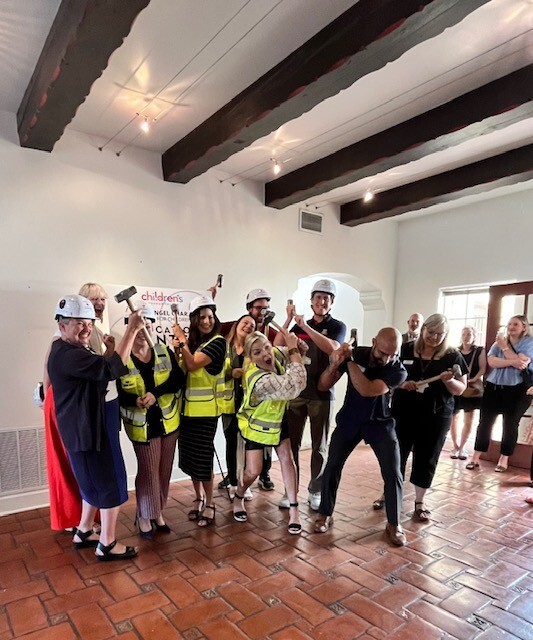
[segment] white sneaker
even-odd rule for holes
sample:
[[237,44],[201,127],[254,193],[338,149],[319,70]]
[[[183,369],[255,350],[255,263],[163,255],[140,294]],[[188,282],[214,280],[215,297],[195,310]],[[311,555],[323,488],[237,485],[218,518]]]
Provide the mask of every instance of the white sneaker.
[[253,498],[253,494],[250,488],[247,488],[245,491],[244,496],[244,500],[247,501],[251,501]]
[[321,493],[319,492],[309,492],[308,501],[309,504],[311,509],[315,511],[318,511],[320,505],[321,499]]
[[287,509],[290,507],[290,502],[286,494],[284,494],[282,498],[280,500],[278,504],[279,509],[280,508]]
[[469,456],[469,454],[466,448],[463,447],[458,453],[458,458],[461,460],[466,460]]

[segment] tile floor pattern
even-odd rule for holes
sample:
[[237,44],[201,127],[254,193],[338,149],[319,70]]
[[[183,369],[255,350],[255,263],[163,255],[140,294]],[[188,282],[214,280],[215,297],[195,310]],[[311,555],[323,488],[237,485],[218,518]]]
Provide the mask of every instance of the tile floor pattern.
[[[173,484],[166,516],[173,534],[159,534],[153,542],[142,541],[140,555],[132,561],[97,563],[91,550],[74,551],[69,536],[49,531],[47,508],[0,518],[0,640],[19,638],[41,640],[174,639],[369,640],[434,640],[445,638],[488,640],[533,639],[533,508],[524,503],[529,477],[523,469],[495,475],[491,463],[483,463],[481,472],[464,471],[464,462],[450,460],[444,452],[429,503],[434,517],[429,525],[412,522],[413,497],[409,487],[404,504],[403,524],[410,544],[404,548],[390,548],[384,539],[384,513],[372,511],[371,502],[379,495],[380,482],[377,464],[370,448],[360,445],[350,459],[343,475],[333,530],[323,535],[311,533],[315,514],[302,504],[303,536],[290,536],[286,531],[287,512],[277,509],[282,484],[278,464],[273,464],[274,493],[254,489],[255,499],[248,506],[250,521],[240,525],[232,520],[228,500],[221,491],[217,498],[216,526],[201,530],[185,518],[193,499],[188,481]],[[134,502],[133,496],[121,513],[118,534],[127,544],[140,543],[133,526]],[[308,468],[309,452],[302,454],[304,469]]]

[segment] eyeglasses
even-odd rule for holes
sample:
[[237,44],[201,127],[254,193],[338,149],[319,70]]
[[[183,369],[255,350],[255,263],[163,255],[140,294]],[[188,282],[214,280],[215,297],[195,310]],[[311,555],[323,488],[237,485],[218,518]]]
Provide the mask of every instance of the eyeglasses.
[[445,336],[446,334],[446,332],[436,332],[426,329],[426,332],[428,336],[433,337],[439,338],[439,339]]

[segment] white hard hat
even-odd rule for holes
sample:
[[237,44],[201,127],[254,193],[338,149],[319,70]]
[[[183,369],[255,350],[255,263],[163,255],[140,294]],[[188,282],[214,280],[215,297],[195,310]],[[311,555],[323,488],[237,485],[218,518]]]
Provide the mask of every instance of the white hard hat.
[[194,313],[203,308],[211,308],[214,313],[216,310],[216,306],[213,300],[210,296],[205,295],[201,295],[196,297],[191,300],[189,308],[189,316],[191,317]]
[[86,298],[78,294],[66,295],[58,301],[55,311],[55,317],[56,321],[59,317],[89,319],[94,320],[96,319],[95,310],[93,304]]
[[141,315],[147,319],[152,320],[150,321],[155,322],[157,318],[154,308],[150,303],[144,303],[141,308]]
[[270,302],[271,298],[266,290],[259,288],[253,290],[249,292],[246,298],[246,305],[249,305],[257,300],[261,299],[265,299]]
[[337,295],[336,294],[336,288],[333,282],[327,279],[319,279],[314,285],[311,291],[311,296],[313,296],[315,292],[327,293],[333,296]]

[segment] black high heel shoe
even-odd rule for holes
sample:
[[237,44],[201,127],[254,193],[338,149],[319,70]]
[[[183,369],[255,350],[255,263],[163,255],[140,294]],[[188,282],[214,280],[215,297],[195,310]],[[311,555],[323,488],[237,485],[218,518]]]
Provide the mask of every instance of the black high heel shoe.
[[150,521],[151,523],[151,527],[149,531],[143,531],[140,526],[138,513],[136,514],[134,522],[134,525],[138,527],[138,532],[140,536],[144,539],[149,540],[153,540],[154,534],[153,530],[152,521]]
[[157,523],[156,519],[151,519],[150,521],[153,527],[158,531],[164,533],[171,533],[172,530],[171,530],[169,526],[165,523],[161,525]]

